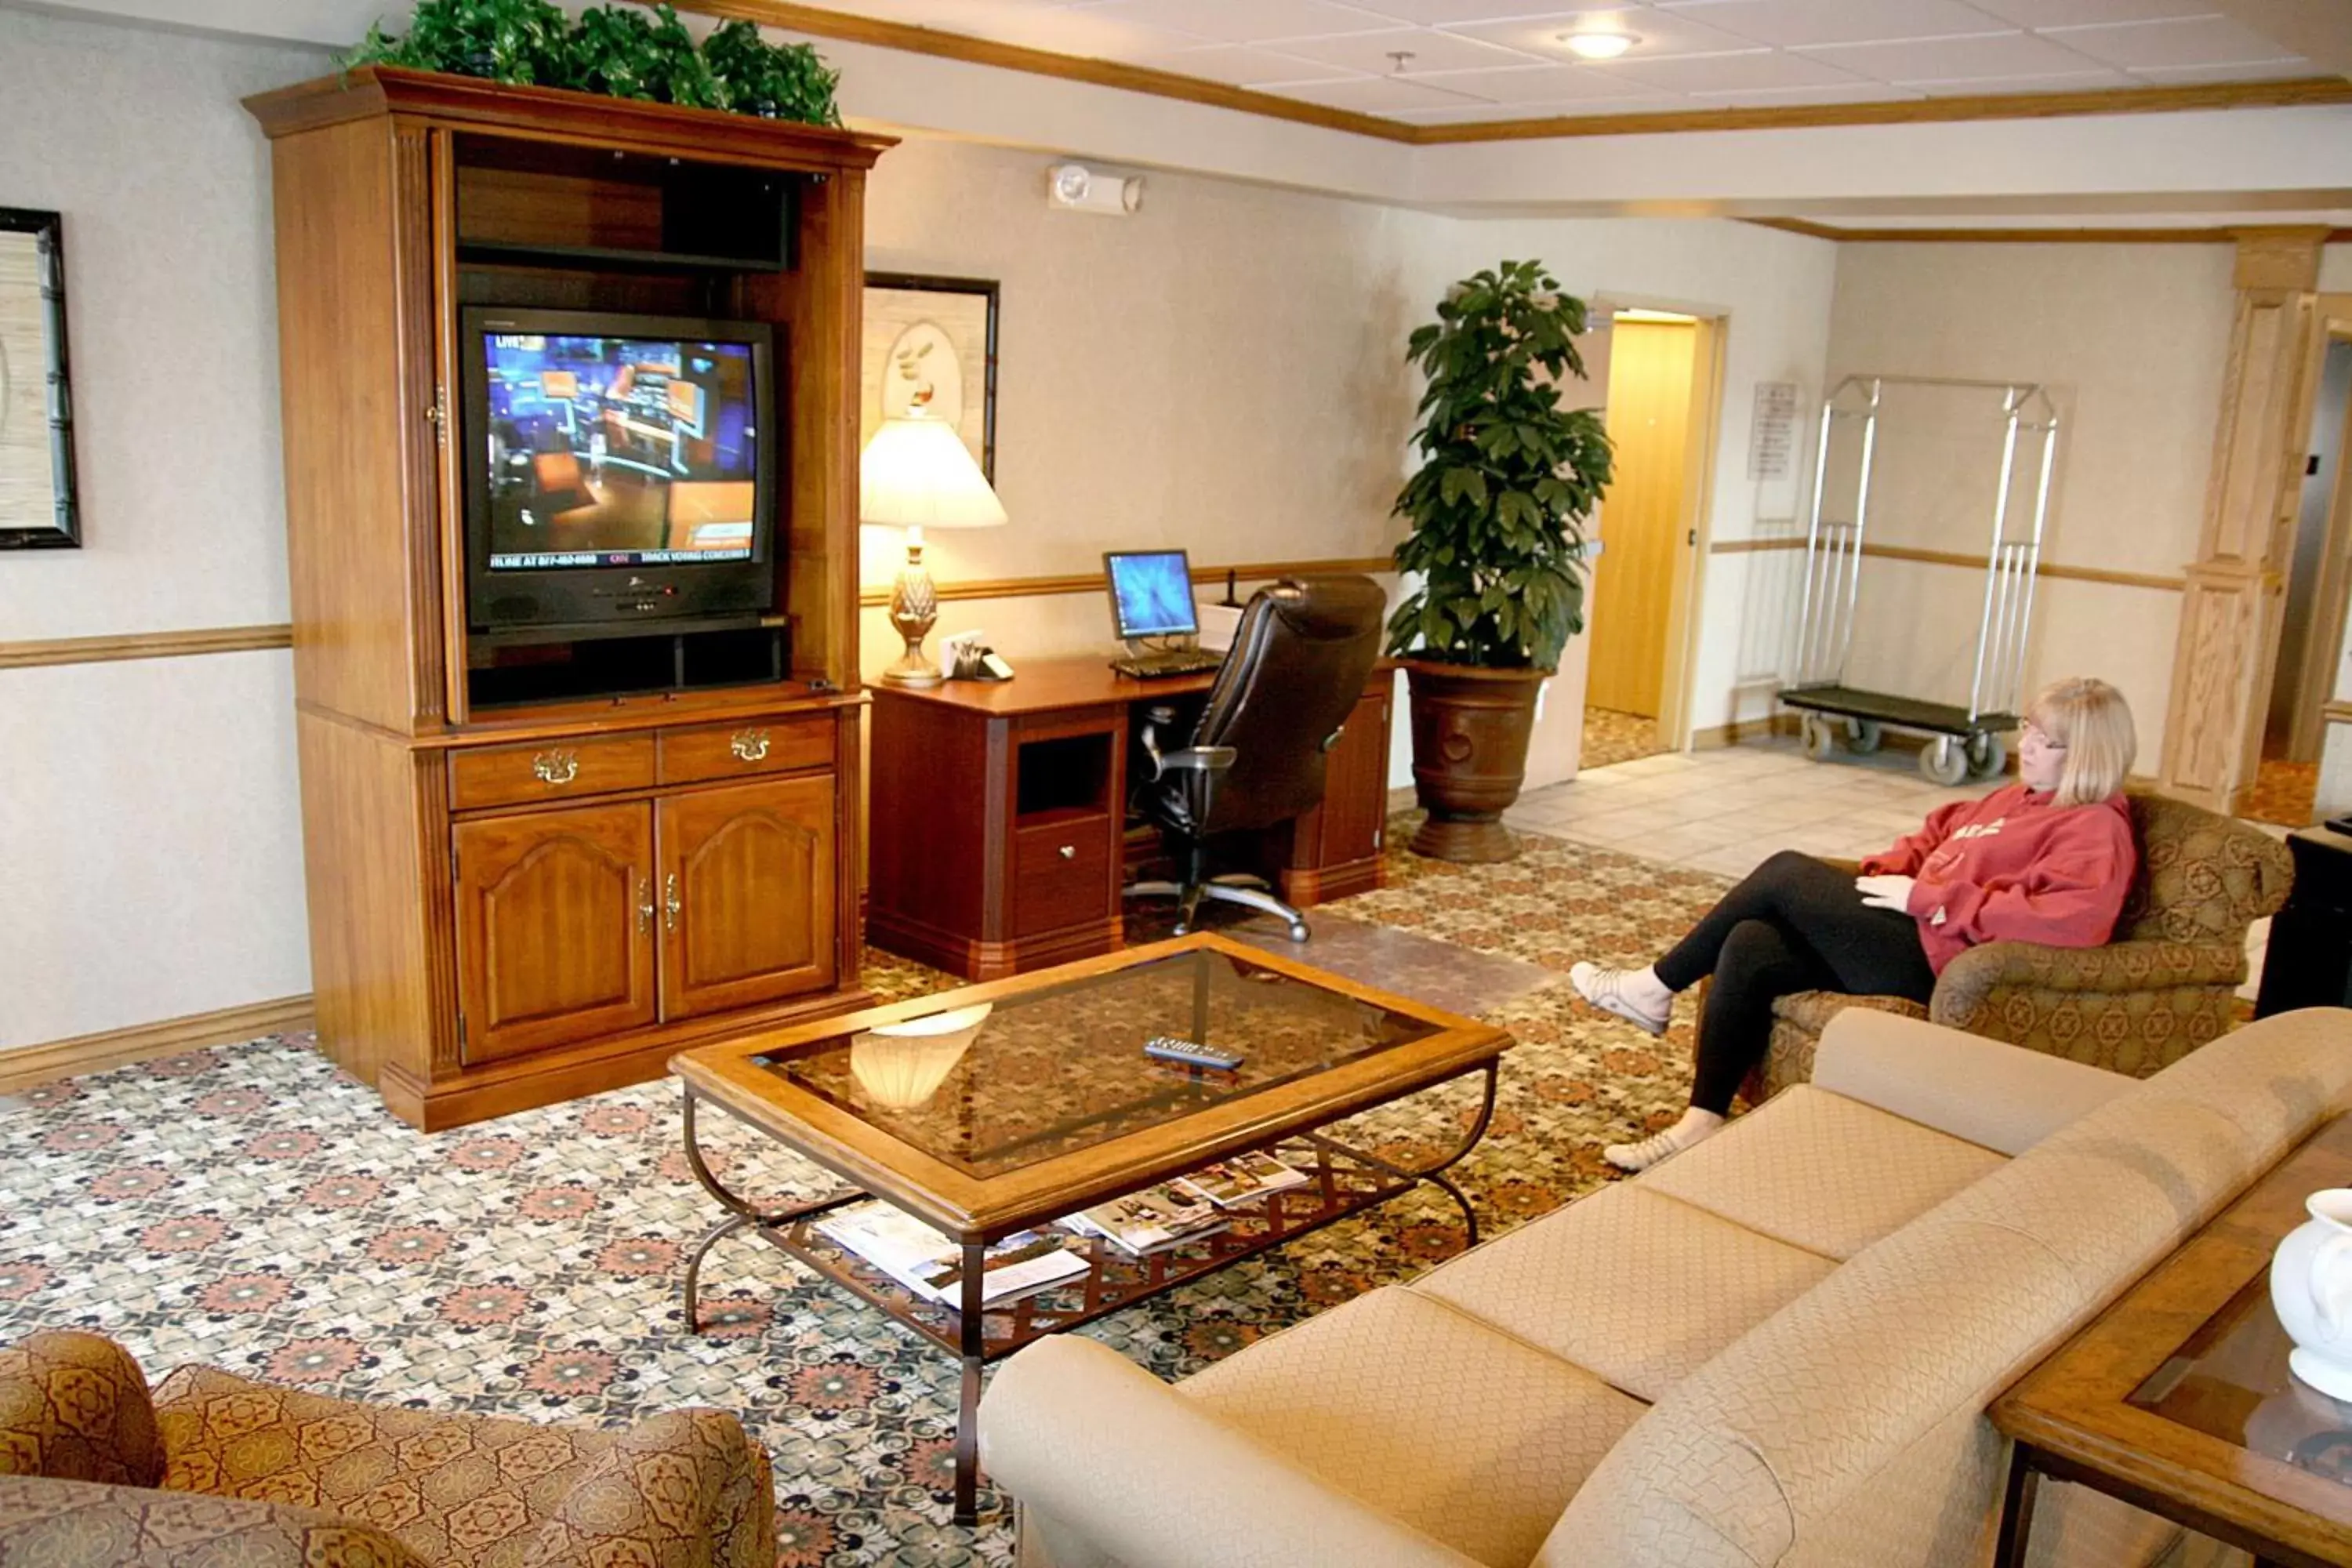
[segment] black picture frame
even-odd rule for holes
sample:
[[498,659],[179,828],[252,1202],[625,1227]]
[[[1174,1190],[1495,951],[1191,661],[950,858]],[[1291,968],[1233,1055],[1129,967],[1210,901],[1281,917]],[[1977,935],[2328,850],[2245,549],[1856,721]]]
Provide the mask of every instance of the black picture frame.
[[983,399],[981,468],[992,486],[996,479],[999,327],[1001,284],[995,279],[877,271],[867,271],[864,279],[865,289],[985,297],[984,342],[982,347]]
[[[52,473],[52,518],[43,524],[0,516],[0,550],[81,547],[81,534],[75,472],[61,214],[56,211],[0,207],[0,232],[28,233],[35,236],[38,263],[37,287],[45,317],[47,405]],[[0,378],[10,368],[0,364]]]

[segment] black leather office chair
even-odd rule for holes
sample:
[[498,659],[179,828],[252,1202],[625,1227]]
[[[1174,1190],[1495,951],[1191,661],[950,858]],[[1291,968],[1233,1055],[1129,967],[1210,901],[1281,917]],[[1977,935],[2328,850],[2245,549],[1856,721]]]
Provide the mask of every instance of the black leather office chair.
[[1200,716],[1178,747],[1168,744],[1178,718],[1173,707],[1151,709],[1141,737],[1150,769],[1134,795],[1139,807],[1157,824],[1182,868],[1181,881],[1141,881],[1124,889],[1127,897],[1172,896],[1180,900],[1178,935],[1192,929],[1202,897],[1239,903],[1285,919],[1293,941],[1307,941],[1309,930],[1299,911],[1276,899],[1261,878],[1242,874],[1210,877],[1206,842],[1217,835],[1266,827],[1298,816],[1319,804],[1324,795],[1327,754],[1362,693],[1379,655],[1385,614],[1385,595],[1369,577],[1346,576],[1277,583],[1252,597]]

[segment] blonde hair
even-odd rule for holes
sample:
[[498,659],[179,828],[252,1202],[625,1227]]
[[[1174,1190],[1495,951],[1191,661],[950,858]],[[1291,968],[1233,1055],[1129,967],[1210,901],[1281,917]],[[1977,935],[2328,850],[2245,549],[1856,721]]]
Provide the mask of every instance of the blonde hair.
[[2127,703],[2120,692],[2108,683],[2093,678],[2069,678],[2042,687],[2028,705],[2024,718],[2066,752],[2053,802],[2061,808],[2096,803],[2119,793],[2137,754],[2136,729]]

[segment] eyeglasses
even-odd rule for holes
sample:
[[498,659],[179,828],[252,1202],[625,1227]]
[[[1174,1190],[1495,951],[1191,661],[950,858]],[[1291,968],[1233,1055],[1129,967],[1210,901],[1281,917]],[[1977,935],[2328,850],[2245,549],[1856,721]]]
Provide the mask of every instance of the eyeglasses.
[[2056,741],[2037,725],[2029,721],[2022,726],[2021,740],[2036,741],[2044,750],[2063,752],[2068,749],[2064,743]]

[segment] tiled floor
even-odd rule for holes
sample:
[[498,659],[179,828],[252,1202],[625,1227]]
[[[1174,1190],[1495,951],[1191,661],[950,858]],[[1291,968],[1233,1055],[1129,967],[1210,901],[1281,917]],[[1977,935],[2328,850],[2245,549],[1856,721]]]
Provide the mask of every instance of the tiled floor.
[[[1658,861],[1732,877],[1743,876],[1776,850],[1791,848],[1832,858],[1856,858],[1886,847],[1915,828],[1936,805],[1988,793],[1991,783],[1945,789],[1921,777],[1913,753],[1890,752],[1820,764],[1807,759],[1794,739],[1778,739],[1687,753],[1667,752],[1585,772],[1570,782],[1528,792],[1505,817],[1513,826]],[[2257,921],[2249,937],[2250,978],[2242,994],[2252,998],[2259,980],[2269,921]]]

